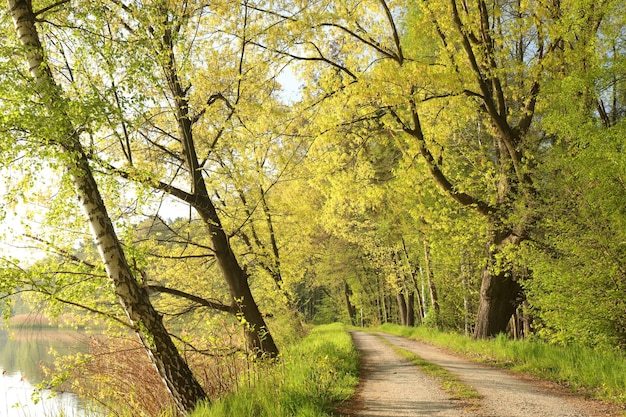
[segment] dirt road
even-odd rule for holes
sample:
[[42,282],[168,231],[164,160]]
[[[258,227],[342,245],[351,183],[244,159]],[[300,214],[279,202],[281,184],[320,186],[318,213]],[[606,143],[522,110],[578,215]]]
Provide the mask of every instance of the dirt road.
[[[361,381],[356,397],[341,410],[342,416],[361,417],[402,417],[406,416],[487,417],[611,417],[619,415],[616,408],[593,401],[587,401],[565,392],[553,384],[515,375],[508,371],[474,363],[430,345],[400,337],[383,334],[379,337],[361,332],[352,332],[356,348],[361,352]],[[467,402],[451,399],[449,395],[439,387],[437,381],[421,373],[418,369],[395,353],[392,348],[384,343],[380,338],[384,338],[387,342],[417,354],[427,361],[438,365],[457,375],[464,383],[474,388],[482,397],[469,408]]]

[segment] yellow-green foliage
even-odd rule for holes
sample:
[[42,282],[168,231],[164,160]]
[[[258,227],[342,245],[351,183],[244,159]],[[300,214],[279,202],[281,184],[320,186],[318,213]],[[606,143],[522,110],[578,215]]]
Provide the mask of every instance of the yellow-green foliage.
[[309,335],[299,343],[284,349],[279,362],[272,367],[256,374],[254,382],[244,381],[237,392],[209,405],[202,405],[193,413],[192,417],[244,416],[253,417],[330,416],[338,404],[351,396],[358,381],[357,373],[358,361],[357,354],[349,335],[340,323],[315,327]]

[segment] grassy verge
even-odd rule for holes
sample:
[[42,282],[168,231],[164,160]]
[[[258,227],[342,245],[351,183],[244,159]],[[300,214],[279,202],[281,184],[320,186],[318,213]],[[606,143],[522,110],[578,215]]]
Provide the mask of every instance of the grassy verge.
[[538,341],[514,341],[502,336],[489,340],[476,340],[462,335],[440,332],[426,327],[410,328],[392,325],[385,325],[376,329],[389,333],[430,342],[468,356],[476,360],[527,373],[557,382],[574,390],[581,391],[594,397],[620,404],[626,404],[626,355],[618,351],[607,349],[595,349],[574,345],[565,347],[552,345]]
[[418,355],[410,351],[394,345],[390,343],[385,339],[381,337],[380,340],[385,344],[389,346],[398,354],[408,360],[421,371],[436,380],[441,388],[449,394],[454,399],[462,401],[471,407],[478,405],[477,401],[482,397],[474,388],[463,383],[459,377],[440,366],[430,362],[426,361]]
[[331,416],[334,409],[353,394],[358,381],[358,356],[351,339],[343,326],[338,324],[315,327],[310,334],[296,345],[285,348],[280,362],[257,376],[254,383],[244,383],[237,392],[213,403],[201,406],[190,416],[195,417],[247,416],[252,417],[314,417]]

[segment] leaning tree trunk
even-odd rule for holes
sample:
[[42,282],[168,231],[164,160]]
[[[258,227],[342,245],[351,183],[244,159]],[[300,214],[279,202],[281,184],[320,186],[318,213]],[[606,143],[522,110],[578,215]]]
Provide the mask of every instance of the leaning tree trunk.
[[30,72],[34,79],[40,96],[51,115],[51,123],[58,125],[58,136],[50,142],[57,144],[64,155],[64,159],[80,203],[87,217],[100,255],[119,301],[180,412],[184,414],[192,410],[199,401],[206,399],[206,394],[181,356],[163,324],[161,316],[154,308],[149,299],[147,292],[135,280],[102,199],[98,187],[79,139],[79,135],[63,108],[64,97],[44,60],[44,53],[35,24],[36,20],[30,0],[8,0],[8,6],[19,40],[26,49],[26,57]]
[[188,201],[199,214],[209,233],[217,261],[229,290],[230,296],[236,307],[237,315],[242,323],[249,347],[256,356],[273,358],[278,356],[279,351],[255,300],[252,295],[248,280],[249,276],[240,265],[233,251],[216,209],[209,195],[207,187],[196,151],[193,133],[193,126],[189,113],[189,103],[186,91],[183,87],[179,78],[174,53],[172,34],[169,28],[164,33],[163,44],[167,58],[163,68],[168,82],[168,86],[174,100],[179,133],[184,160],[190,175],[192,201]]
[[248,280],[248,275],[239,264],[213,205],[209,198],[206,196],[199,201],[204,201],[205,205],[199,205],[195,207],[209,231],[216,258],[228,287],[231,298],[236,305],[237,314],[243,325],[248,345],[252,352],[259,357],[276,358],[279,352],[278,348],[252,295]]

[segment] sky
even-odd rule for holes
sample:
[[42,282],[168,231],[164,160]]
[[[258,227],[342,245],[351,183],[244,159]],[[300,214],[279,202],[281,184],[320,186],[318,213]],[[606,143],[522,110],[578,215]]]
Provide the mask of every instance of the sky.
[[[8,204],[7,178],[15,178],[18,173],[18,169],[11,171],[0,172],[0,258],[5,257],[15,258],[21,262],[27,264],[44,257],[46,253],[38,249],[35,241],[24,237],[24,233],[36,234],[44,217],[46,200],[50,198],[58,187],[57,177],[52,170],[48,171],[44,166],[42,174],[38,176],[37,181],[41,184],[29,190],[29,194],[39,197],[32,200],[43,200],[39,207],[32,202],[28,203]],[[291,103],[300,99],[302,94],[302,83],[290,67],[284,67],[278,77],[278,81],[283,87],[279,97],[286,103]],[[189,216],[189,207],[171,198],[164,198],[161,203],[154,208],[163,219],[172,219]],[[32,213],[27,217],[25,213]]]

